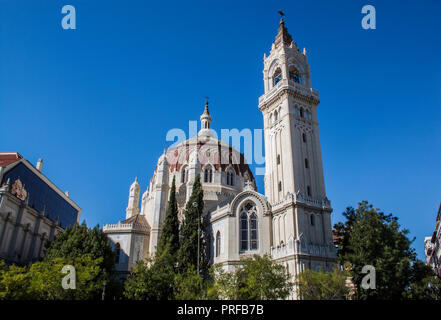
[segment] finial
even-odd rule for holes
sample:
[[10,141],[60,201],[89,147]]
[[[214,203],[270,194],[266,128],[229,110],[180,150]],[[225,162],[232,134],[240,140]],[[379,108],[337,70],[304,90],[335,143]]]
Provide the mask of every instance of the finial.
[[285,16],[285,15],[282,10],[279,10],[278,13],[279,13],[281,17],[280,24],[283,24],[284,23],[283,16]]
[[208,109],[209,101],[208,103],[209,97],[207,96],[204,98],[206,99],[205,104],[204,114],[208,114],[209,116],[209,107]]
[[290,46],[293,41],[291,36],[288,32],[287,27],[286,29],[283,17],[286,15],[280,10],[277,12],[281,15],[279,30],[278,28],[278,33],[275,40],[274,44],[276,48],[281,44],[286,46]]
[[138,182],[138,177],[136,176],[135,178],[135,182]]

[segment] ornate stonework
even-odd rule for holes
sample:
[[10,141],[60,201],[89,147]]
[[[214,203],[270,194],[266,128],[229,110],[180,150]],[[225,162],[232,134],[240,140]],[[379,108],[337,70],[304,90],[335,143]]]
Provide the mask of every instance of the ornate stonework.
[[11,186],[10,191],[10,193],[14,195],[19,199],[24,201],[25,200],[26,200],[28,194],[22,183],[20,179],[16,179]]

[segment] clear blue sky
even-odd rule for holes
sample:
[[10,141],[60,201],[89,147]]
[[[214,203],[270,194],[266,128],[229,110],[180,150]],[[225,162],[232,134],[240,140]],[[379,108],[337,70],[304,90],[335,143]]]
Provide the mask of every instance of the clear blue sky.
[[[40,156],[44,159],[44,173],[71,196],[83,208],[82,216],[90,225],[112,223],[124,218],[129,186],[138,175],[143,193],[165,144],[165,135],[170,128],[187,128],[189,120],[198,120],[206,95],[210,96],[214,128],[262,128],[262,117],[257,107],[258,98],[263,92],[262,69],[263,54],[268,53],[278,27],[280,8],[286,13],[286,25],[300,48],[306,47],[312,74],[312,86],[320,92],[321,102],[318,111],[326,187],[334,208],[333,222],[340,220],[342,210],[366,199],[385,212],[397,215],[402,226],[410,229],[419,257],[423,258],[423,239],[433,231],[436,212],[441,202],[441,25],[439,1],[153,1],[98,1],[82,0],[46,1],[0,0],[0,151],[17,151],[34,164]],[[361,7],[366,4],[375,5],[377,13],[377,30],[361,29]],[[61,7],[67,4],[76,6],[77,30],[61,29]],[[263,193],[263,182],[261,176],[257,187]]]

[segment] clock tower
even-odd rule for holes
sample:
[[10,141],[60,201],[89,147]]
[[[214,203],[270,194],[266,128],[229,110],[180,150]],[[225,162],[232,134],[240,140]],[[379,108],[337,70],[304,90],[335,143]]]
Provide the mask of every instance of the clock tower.
[[335,250],[332,240],[330,212],[332,212],[330,201],[326,198],[317,115],[317,108],[320,101],[318,92],[311,87],[311,75],[305,48],[301,53],[288,31],[282,15],[277,35],[271,49],[269,56],[264,55],[264,93],[259,99],[259,108],[263,115],[265,144],[265,194],[272,208],[272,257],[279,261],[286,264],[292,275],[296,274],[306,268],[316,268],[331,269],[335,261]]

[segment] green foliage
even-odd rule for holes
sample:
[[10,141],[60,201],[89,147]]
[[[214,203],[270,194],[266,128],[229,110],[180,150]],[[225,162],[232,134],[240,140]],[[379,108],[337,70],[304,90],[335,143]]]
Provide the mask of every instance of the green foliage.
[[5,265],[3,261],[2,266],[0,273],[0,300],[9,300],[30,299],[27,290],[30,280],[30,275],[27,271],[27,267],[21,267],[14,265],[7,267]]
[[[73,259],[61,258],[55,258],[51,261],[45,260],[38,262],[26,267],[20,267],[13,265],[0,269],[0,299],[7,300],[77,300],[100,299],[105,280],[101,266],[102,258],[94,259],[89,255],[80,255]],[[62,279],[67,275],[62,273],[62,268],[66,265],[73,265],[75,269],[76,279],[76,289],[63,289],[62,284]]]
[[[346,223],[337,223],[334,228],[344,236],[338,245],[338,256],[341,264],[348,264],[352,267],[350,271],[357,289],[357,295],[359,299],[401,299],[409,296],[407,292],[415,276],[416,269],[412,267],[412,262],[416,262],[416,255],[414,250],[411,246],[412,241],[407,238],[409,231],[405,229],[401,230],[397,218],[391,215],[385,215],[366,201],[362,201],[356,210],[350,207],[343,213],[346,219]],[[360,284],[365,275],[361,272],[364,265],[371,265],[375,267],[376,275],[376,289],[363,289]],[[414,282],[414,288],[418,285]]]
[[184,273],[180,274],[176,274],[174,278],[174,298],[177,300],[202,300],[207,298],[206,295],[207,286],[209,285],[209,281],[204,281],[201,275],[194,268],[190,267]]
[[265,300],[284,299],[288,297],[292,289],[293,285],[290,281],[290,277],[285,267],[275,262],[267,255],[262,256],[254,255],[253,257],[241,259],[241,263],[234,272],[225,272],[218,266],[214,267],[212,272],[214,280],[213,289],[209,296],[217,295],[218,299],[243,300]]
[[48,248],[45,260],[51,260],[58,257],[62,258],[71,259],[71,260],[84,254],[88,254],[94,259],[103,258],[100,267],[110,276],[114,269],[114,260],[115,258],[107,236],[100,230],[98,225],[92,229],[88,229],[84,222],[82,225],[75,224],[73,227],[69,227],[62,233],[58,235]]
[[176,189],[175,178],[174,176],[169,198],[169,202],[163,226],[160,239],[158,245],[158,250],[156,251],[162,252],[168,244],[170,253],[175,258],[179,248],[179,228],[178,211],[178,207],[176,197]]
[[347,275],[347,273],[336,268],[335,268],[333,272],[325,272],[308,269],[302,272],[297,276],[296,283],[302,299],[309,300],[343,300],[348,296],[349,290],[345,283]]
[[235,300],[239,299],[239,280],[235,272],[226,272],[221,265],[214,265],[211,269],[211,273],[214,280],[213,286],[209,292],[209,296],[215,299],[228,300]]
[[412,273],[409,287],[405,294],[406,298],[416,300],[422,299],[427,300],[437,300],[441,299],[441,279],[437,276],[436,276],[431,267],[428,266],[418,259],[412,266]]
[[[114,256],[108,238],[100,231],[98,226],[89,230],[84,222],[82,225],[75,225],[71,228],[67,228],[63,233],[59,234],[49,247],[46,256],[42,261],[34,263],[26,267],[18,267],[14,265],[8,267],[0,266],[0,299],[36,299],[41,300],[66,299],[70,300],[85,299],[101,299],[103,290],[106,285],[106,297],[110,299],[119,296],[120,286],[114,275]],[[76,289],[63,289],[61,284],[64,276],[61,272],[64,265],[74,265],[76,273]]]
[[170,244],[167,244],[165,248],[160,252],[158,252],[154,258],[143,261],[138,261],[136,266],[131,276],[124,282],[124,297],[133,300],[165,300],[173,298],[174,272],[174,258],[170,253]]
[[[200,175],[197,175],[193,186],[193,190],[189,200],[186,205],[185,218],[181,229],[180,246],[178,253],[178,263],[180,272],[184,272],[189,268],[197,269],[198,249],[198,220],[202,215],[204,207],[202,187],[200,181]],[[206,230],[206,221],[201,219],[200,226],[201,230],[200,235],[200,249],[199,254],[201,275],[202,274],[205,279],[208,274],[208,260],[206,247],[207,245],[207,239],[204,235],[204,231]],[[197,207],[192,206],[195,201],[197,203]]]

